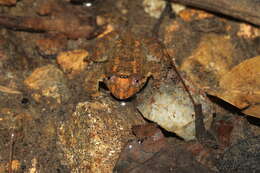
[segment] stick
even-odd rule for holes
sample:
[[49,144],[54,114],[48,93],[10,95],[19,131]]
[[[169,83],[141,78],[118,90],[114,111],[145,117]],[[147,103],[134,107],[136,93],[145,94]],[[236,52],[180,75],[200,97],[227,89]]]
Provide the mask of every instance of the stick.
[[169,3],[167,3],[167,4],[159,19],[154,28],[152,33],[154,38],[159,44],[161,46],[162,50],[165,50],[165,54],[167,58],[168,61],[170,62],[173,69],[177,75],[183,86],[183,87],[188,95],[193,106],[195,114],[195,135],[197,139],[200,143],[213,148],[217,148],[217,146],[215,138],[206,130],[203,119],[204,119],[203,111],[202,110],[202,106],[200,103],[196,103],[188,87],[185,83],[184,79],[183,79],[170,55],[167,50],[166,47],[163,42],[162,42],[158,39],[159,27],[163,20],[163,19],[169,11]]
[[233,18],[242,20],[252,24],[260,26],[260,1],[256,0],[171,0],[171,2],[177,2],[185,5],[192,6],[198,8],[225,15],[233,17]]

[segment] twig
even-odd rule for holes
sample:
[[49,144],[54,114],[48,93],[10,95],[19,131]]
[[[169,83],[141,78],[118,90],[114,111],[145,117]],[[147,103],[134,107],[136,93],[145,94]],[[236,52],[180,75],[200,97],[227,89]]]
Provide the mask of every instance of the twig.
[[210,11],[217,13],[223,14],[238,19],[254,24],[259,26],[260,24],[260,15],[259,11],[260,7],[260,1],[254,0],[204,0],[171,0],[172,2],[176,2],[181,3],[185,5],[191,6]]
[[159,44],[161,46],[162,50],[165,50],[165,54],[167,58],[168,61],[170,62],[173,69],[177,75],[177,76],[181,82],[191,101],[195,109],[196,104],[195,101],[192,96],[188,88],[180,74],[176,66],[176,65],[172,59],[172,58],[168,52],[166,46],[158,39],[159,35],[159,30],[162,22],[165,16],[167,16],[171,11],[172,13],[171,6],[171,5],[169,1],[167,1],[166,4],[166,6],[162,13],[161,13],[160,17],[154,26],[152,32],[152,34],[154,38]]
[[12,94],[23,94],[21,92],[12,88],[10,88],[0,85],[0,92],[2,92]]
[[162,48],[163,49],[165,50],[165,54],[167,57],[167,58],[170,62],[172,67],[183,86],[189,97],[194,107],[195,110],[196,105],[197,105],[190,91],[185,83],[184,79],[183,79],[178,70],[174,62],[168,52],[165,46],[162,42],[157,39]]
[[156,24],[156,25],[153,30],[156,33],[153,33],[154,36],[156,41],[158,42],[162,49],[163,50],[165,50],[165,54],[167,58],[167,59],[171,64],[172,67],[183,86],[183,87],[188,95],[193,106],[195,115],[195,135],[197,139],[200,143],[204,144],[210,147],[216,148],[217,146],[215,138],[206,130],[203,120],[204,118],[202,110],[202,106],[200,103],[196,103],[190,91],[185,83],[185,82],[178,70],[172,58],[168,52],[165,45],[158,39],[159,28],[163,20],[163,19],[167,14],[168,11],[169,13],[169,2],[167,2],[167,5],[160,17],[160,18]]

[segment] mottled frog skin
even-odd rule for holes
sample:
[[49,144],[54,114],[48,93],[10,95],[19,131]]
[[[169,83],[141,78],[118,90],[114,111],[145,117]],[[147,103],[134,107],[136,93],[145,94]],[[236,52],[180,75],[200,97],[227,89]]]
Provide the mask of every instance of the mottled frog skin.
[[166,76],[167,70],[165,57],[161,48],[153,39],[143,37],[127,31],[119,32],[113,31],[113,32],[95,42],[95,47],[90,50],[90,58],[95,62],[94,66],[87,76],[85,81],[86,83],[86,90],[91,96],[95,97],[100,95],[99,88],[99,82],[104,82],[112,95],[119,99],[126,99],[131,97],[142,89],[151,76],[155,81],[156,85]]

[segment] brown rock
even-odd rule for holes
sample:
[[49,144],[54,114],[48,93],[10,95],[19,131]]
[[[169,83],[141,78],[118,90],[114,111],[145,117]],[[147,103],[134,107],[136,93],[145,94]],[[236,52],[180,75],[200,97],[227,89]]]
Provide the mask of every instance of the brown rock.
[[70,97],[70,92],[66,84],[66,78],[62,72],[62,71],[53,65],[47,65],[34,70],[33,72],[24,82],[26,86],[30,88],[30,89],[37,90],[41,93],[39,94],[35,94],[39,96],[37,98],[34,94],[33,96],[36,101],[40,101],[38,100],[43,96],[50,97],[54,98],[57,102],[58,103],[60,103],[64,101],[66,102]]
[[133,137],[131,133],[131,126],[143,123],[142,119],[135,110],[127,106],[122,107],[115,101],[109,98],[104,99],[90,102],[82,102],[77,105],[74,113],[69,117],[67,121],[61,125],[58,132],[59,140],[59,146],[64,153],[61,159],[71,170],[71,172],[92,172],[98,173],[111,172],[114,166],[122,147],[126,141]]
[[0,5],[9,5],[7,6],[11,5],[15,5],[16,4],[16,0],[0,0]]
[[12,160],[11,170],[12,169],[14,171],[16,171],[20,169],[21,164],[19,160]]
[[189,22],[193,20],[198,20],[207,18],[211,18],[214,16],[211,14],[201,10],[190,9],[186,9],[182,11],[181,11],[179,15],[180,15],[181,18],[185,21]]
[[256,38],[260,36],[260,29],[251,25],[243,23],[239,25],[239,29],[237,33],[238,36],[248,39],[252,39]]
[[38,40],[37,40],[36,44],[39,52],[42,56],[47,57],[51,57],[56,55],[64,49],[66,45],[66,39],[62,37],[57,37],[53,38],[46,38]]
[[0,163],[0,172],[6,172],[7,170],[7,164],[3,163]]
[[69,51],[60,53],[57,57],[57,63],[59,64],[63,71],[69,73],[69,74],[74,75],[78,74],[83,71],[88,64],[89,62],[86,61],[86,57],[88,56],[88,52],[85,50],[72,50],[74,51]]
[[227,73],[231,67],[233,60],[232,53],[234,52],[234,48],[229,37],[225,36],[219,36],[215,34],[209,34],[202,37],[201,41],[197,47],[192,53],[182,64],[180,68],[181,70],[186,72],[190,79],[197,84],[202,88],[206,88],[211,87],[211,88],[217,85],[219,80],[221,76]]
[[9,29],[20,30],[31,32],[43,32],[53,34],[59,34],[63,35],[68,38],[74,39],[83,38],[93,38],[95,34],[97,28],[95,15],[91,12],[81,7],[83,6],[73,6],[69,3],[64,2],[61,0],[57,0],[55,1],[51,0],[47,2],[43,2],[43,7],[41,6],[41,2],[36,2],[36,6],[40,6],[40,9],[37,10],[39,14],[43,15],[45,16],[31,16],[31,14],[15,15],[1,15],[0,20],[1,26],[5,27]]
[[[168,172],[175,173],[187,173],[185,172],[194,173],[211,173],[215,172],[211,170],[199,163],[197,157],[199,156],[194,157],[191,152],[186,149],[182,146],[172,142],[166,141],[159,129],[157,133],[152,136],[141,139],[129,141],[122,151],[119,160],[114,168],[113,172],[122,173],[158,173],[162,172],[164,173]],[[200,152],[206,152],[202,148]],[[211,154],[207,151],[208,155]]]

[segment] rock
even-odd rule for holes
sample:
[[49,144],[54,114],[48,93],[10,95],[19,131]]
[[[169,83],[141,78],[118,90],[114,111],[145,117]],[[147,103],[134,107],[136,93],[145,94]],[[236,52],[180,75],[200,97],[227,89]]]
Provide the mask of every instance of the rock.
[[182,10],[179,15],[180,15],[180,16],[184,21],[188,22],[192,22],[194,20],[201,20],[209,18],[213,18],[215,16],[213,15],[212,14],[201,10],[195,9],[191,9],[187,8],[189,9]]
[[55,56],[64,49],[65,49],[67,41],[65,38],[56,36],[57,37],[49,38],[45,38],[37,40],[36,44],[37,46],[38,52],[44,57],[53,57]]
[[0,0],[0,5],[9,5],[7,6],[15,5],[16,4],[16,0]]
[[239,25],[239,30],[237,31],[237,35],[240,37],[242,37],[246,39],[254,39],[258,37],[260,37],[260,29],[249,24],[243,23]]
[[89,102],[84,102],[78,103],[74,112],[69,117],[66,122],[62,123],[58,131],[58,139],[59,137],[58,145],[64,154],[61,158],[62,162],[71,169],[71,172],[92,172],[98,173],[111,172],[115,164],[119,154],[125,142],[133,137],[131,130],[131,126],[140,124],[144,122],[136,110],[131,108],[131,106],[126,106],[122,107],[118,102],[108,97],[107,98]]
[[194,49],[191,55],[185,59],[180,68],[181,71],[185,71],[191,80],[202,88],[206,88],[210,87],[211,89],[217,86],[220,78],[229,71],[233,62],[232,54],[235,50],[231,42],[230,37],[223,36],[219,36],[215,34],[208,34],[203,37],[198,45],[196,49]]
[[21,164],[19,160],[12,160],[11,168],[13,172],[14,170],[14,172],[19,170],[21,166]]
[[145,12],[149,14],[151,16],[157,18],[159,18],[161,14],[164,9],[166,3],[164,2],[166,1],[160,0],[144,0],[143,3],[144,8]]
[[[161,0],[143,0],[143,4],[145,12],[149,14],[150,16],[155,18],[159,18],[161,14],[165,7],[166,3],[165,1]],[[185,6],[178,3],[171,3],[171,7],[175,14],[180,14],[178,13],[185,9]]]
[[220,172],[227,173],[234,172],[238,173],[253,172],[259,172],[260,170],[260,159],[259,161],[260,155],[260,136],[252,136],[254,137],[249,137],[240,141],[226,150],[224,154],[219,158],[218,168]]
[[[160,172],[167,173],[169,172],[174,173],[216,173],[213,171],[209,167],[202,164],[198,162],[197,157],[199,156],[194,156],[194,154],[190,152],[191,147],[195,146],[191,144],[187,145],[181,145],[176,141],[170,141],[165,138],[157,126],[158,130],[156,131],[151,127],[152,135],[151,133],[144,138],[129,141],[125,146],[113,171],[113,173],[162,173]],[[196,147],[196,151],[200,150],[201,152],[206,153],[204,152],[210,153],[200,148]]]
[[[176,84],[172,82],[168,82],[161,85],[159,90],[151,92],[147,90],[143,97],[147,98],[138,105],[139,110],[143,115],[144,117],[158,124],[163,128],[168,131],[176,133],[179,136],[186,140],[190,140],[195,139],[195,123],[194,108],[192,104],[188,95],[181,84],[181,83]],[[202,105],[204,116],[204,122],[207,129],[210,127],[212,121],[213,107],[209,100],[206,98],[205,94],[201,93],[189,84],[190,90],[192,92],[193,96],[197,103],[201,103]]]
[[33,90],[38,91],[39,91],[39,93],[35,92],[32,97],[37,101],[41,101],[39,100],[43,97],[41,96],[50,97],[54,99],[55,99],[57,103],[60,103],[68,101],[71,95],[69,88],[67,87],[67,83],[65,75],[58,68],[53,65],[45,65],[47,66],[40,67],[34,70],[30,76],[26,78],[24,82],[26,86]]
[[78,74],[84,70],[88,64],[90,62],[86,61],[86,57],[88,56],[88,52],[85,50],[73,50],[71,51],[63,52],[58,55],[57,58],[57,62],[60,66],[64,72],[68,73],[73,76],[74,75]]

